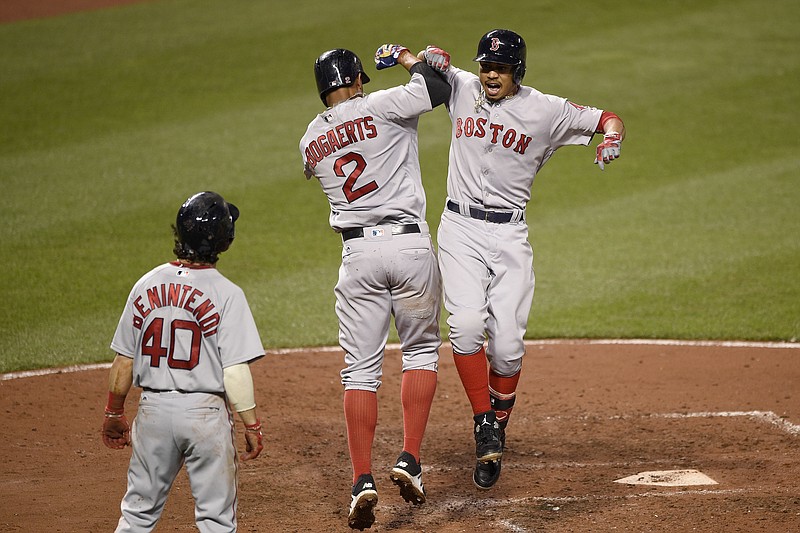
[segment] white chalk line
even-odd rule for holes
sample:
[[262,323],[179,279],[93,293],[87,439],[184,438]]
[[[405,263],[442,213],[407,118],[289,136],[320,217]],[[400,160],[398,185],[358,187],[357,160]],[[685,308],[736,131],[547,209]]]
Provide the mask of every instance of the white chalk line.
[[[775,342],[679,340],[659,339],[544,339],[524,341],[526,346],[567,345],[620,345],[718,347],[781,349],[800,349],[800,343],[788,342]],[[51,368],[7,373],[0,375],[0,381],[64,373],[68,373],[110,368],[111,363],[101,363],[99,364],[76,365],[58,368]],[[342,348],[338,346],[325,346],[321,347],[292,348],[267,350],[267,355],[287,355],[310,352],[335,353],[342,353]],[[387,344],[386,350],[397,350],[401,348],[400,344]],[[450,343],[443,343],[443,347],[449,347]]]
[[[744,488],[735,489],[696,489],[657,491],[618,495],[541,496],[532,496],[517,498],[505,498],[501,499],[485,498],[456,497],[443,500],[428,500],[426,507],[435,513],[450,514],[454,511],[463,510],[467,512],[471,509],[496,509],[506,507],[517,507],[535,504],[547,506],[551,512],[557,513],[561,510],[559,506],[565,504],[604,501],[619,501],[643,498],[678,498],[688,496],[727,496],[735,494],[758,493],[760,489]],[[515,523],[510,519],[500,519],[495,523],[504,530],[514,533],[525,533],[530,530]],[[394,513],[407,512],[407,506],[390,504],[383,507]]]
[[794,436],[800,436],[800,425],[793,424],[786,419],[781,417],[772,411],[731,411],[727,412],[708,412],[686,413],[676,413],[658,414],[650,415],[651,418],[704,418],[727,417],[745,417],[752,418],[770,424],[787,433]]
[[[636,418],[668,418],[679,419],[702,418],[714,418],[718,417],[725,418],[741,417],[755,419],[773,426],[793,436],[800,436],[800,425],[794,424],[782,417],[771,411],[761,411],[754,410],[750,411],[695,412],[677,413],[659,413],[639,415],[614,415],[606,418],[609,420],[622,420]],[[571,420],[577,418],[588,418],[584,416],[572,416],[550,415],[543,418],[546,420]]]

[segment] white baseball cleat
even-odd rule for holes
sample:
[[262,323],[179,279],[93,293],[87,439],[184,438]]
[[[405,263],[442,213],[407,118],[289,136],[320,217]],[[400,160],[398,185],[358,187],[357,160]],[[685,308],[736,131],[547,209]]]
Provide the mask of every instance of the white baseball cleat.
[[374,509],[378,501],[378,496],[374,480],[371,474],[362,474],[358,479],[352,490],[352,498],[349,511],[348,524],[350,528],[362,530],[370,528],[375,520]]
[[394,483],[400,487],[400,493],[404,500],[415,505],[420,505],[426,502],[426,496],[421,476],[421,466],[410,453],[403,451],[399,457],[396,464],[392,469],[390,473],[390,478]]

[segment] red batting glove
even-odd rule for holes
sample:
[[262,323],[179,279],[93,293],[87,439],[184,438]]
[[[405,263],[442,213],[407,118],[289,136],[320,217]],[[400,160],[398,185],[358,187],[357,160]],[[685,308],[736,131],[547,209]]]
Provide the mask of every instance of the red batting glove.
[[248,461],[257,458],[263,449],[262,436],[262,428],[260,420],[257,420],[255,424],[251,425],[245,424],[246,453],[239,454],[242,461]]
[[600,171],[604,170],[605,164],[609,163],[615,159],[620,157],[621,142],[622,142],[620,133],[615,132],[609,132],[604,134],[604,140],[596,147],[596,156],[594,163],[599,165]]
[[427,46],[424,52],[424,58],[428,65],[441,72],[445,72],[450,66],[450,54],[443,49],[433,46]]
[[130,427],[125,415],[121,412],[118,413],[107,410],[105,412],[105,416],[102,428],[102,438],[103,442],[108,448],[115,449],[121,449],[130,444]]

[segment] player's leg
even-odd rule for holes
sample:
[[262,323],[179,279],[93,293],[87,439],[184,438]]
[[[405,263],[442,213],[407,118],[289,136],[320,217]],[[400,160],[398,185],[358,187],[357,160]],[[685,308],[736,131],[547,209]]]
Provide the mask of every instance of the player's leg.
[[488,387],[488,372],[484,344],[486,323],[489,317],[486,293],[492,277],[487,265],[487,238],[482,223],[445,210],[442,217],[438,232],[439,259],[444,289],[444,304],[448,314],[449,336],[453,349],[454,361],[461,381],[471,405],[474,416],[491,411]]
[[[527,239],[527,227],[521,224],[504,226],[496,247],[498,251],[491,268],[495,274],[488,291],[490,317],[487,323],[488,345],[487,350],[490,362],[489,383],[491,402],[500,431],[501,450],[505,448],[506,428],[514,405],[524,352],[524,337],[535,285],[532,267],[532,251]],[[496,461],[477,463],[473,478],[477,487],[484,489],[492,488],[500,476],[502,454]]]
[[334,290],[336,297],[336,312],[339,322],[339,342],[345,353],[345,368],[340,372],[344,387],[343,404],[352,470],[352,497],[348,519],[349,525],[354,528],[370,527],[374,520],[374,508],[377,503],[377,491],[371,473],[371,454],[377,420],[378,405],[376,392],[381,383],[383,356],[390,326],[391,300],[385,279],[378,275],[384,270],[378,261],[381,243],[358,239],[348,242],[343,252],[342,264],[339,271],[339,279]]
[[475,438],[476,465],[473,480],[479,488],[484,488],[477,478],[479,470],[495,467],[499,473],[499,460],[502,455],[502,434],[490,401],[487,358],[484,344],[485,332],[489,318],[487,291],[495,273],[488,267],[493,251],[497,226],[444,211],[439,229],[439,254],[444,284],[445,307],[450,314],[448,321],[455,365],[473,411],[473,434]]
[[428,234],[403,236],[394,240],[397,245],[391,292],[396,327],[400,341],[403,360],[402,368],[404,373],[401,391],[401,397],[404,407],[404,449],[419,460],[421,442],[426,425],[437,382],[438,361],[441,342],[439,322],[441,302],[441,278],[436,257]]
[[393,262],[391,289],[396,328],[400,339],[403,361],[403,374],[401,386],[401,401],[403,412],[403,450],[390,474],[390,478],[400,487],[401,495],[405,501],[421,505],[426,499],[421,473],[421,446],[437,384],[438,350],[441,344],[439,321],[441,302],[441,279],[436,256],[428,233],[419,235],[407,235],[392,240],[397,250],[392,254]]
[[488,342],[487,352],[490,363],[489,382],[493,408],[497,413],[497,418],[503,427],[507,426],[509,416],[514,403],[516,388],[518,383],[525,351],[524,340],[534,292],[535,280],[532,266],[533,253],[527,238],[527,227],[523,224],[502,225],[504,233],[497,243],[498,252],[493,261],[492,268],[495,275],[488,289],[489,311],[490,317],[487,322]]
[[180,401],[183,409],[183,416],[175,420],[176,439],[184,451],[186,467],[195,504],[195,522],[200,533],[219,533],[236,531],[237,487],[237,463],[233,425],[233,420],[224,397],[211,394],[194,393],[181,395]]
[[168,494],[183,463],[181,453],[174,445],[171,420],[171,405],[160,401],[159,397],[164,393],[143,392],[132,427],[131,436],[132,453],[128,473],[127,491],[121,503],[121,517],[115,532],[120,533],[142,533],[152,531],[161,516]]

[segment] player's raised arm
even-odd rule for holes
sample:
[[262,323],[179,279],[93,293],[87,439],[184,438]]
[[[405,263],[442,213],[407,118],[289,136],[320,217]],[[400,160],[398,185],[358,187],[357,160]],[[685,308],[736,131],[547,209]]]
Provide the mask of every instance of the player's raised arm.
[[425,80],[432,108],[449,101],[451,88],[448,82],[427,63],[412,53],[405,46],[394,44],[384,44],[376,50],[375,57],[376,69],[380,70],[400,64],[412,74],[419,73]]
[[450,54],[441,48],[433,45],[429,45],[423,50],[416,55],[419,59],[424,61],[435,70],[443,73],[447,71],[450,65]]

